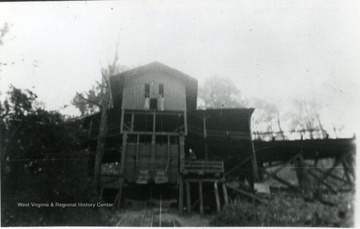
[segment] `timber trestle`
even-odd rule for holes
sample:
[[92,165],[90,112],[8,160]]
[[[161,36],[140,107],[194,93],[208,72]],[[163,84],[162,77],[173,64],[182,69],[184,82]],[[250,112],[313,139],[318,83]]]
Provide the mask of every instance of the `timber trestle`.
[[[204,214],[204,204],[209,204],[204,202],[204,185],[207,184],[207,186],[211,185],[214,192],[214,200],[216,204],[216,208],[218,212],[221,210],[221,203],[228,204],[228,198],[225,181],[224,174],[224,165],[222,161],[185,161],[182,169],[179,175],[178,187],[179,191],[179,195],[178,202],[179,212],[182,213],[184,209],[184,199],[186,202],[186,210],[189,214],[191,212],[194,205],[198,204],[200,214]],[[219,190],[220,188],[223,198],[223,202],[220,194]],[[197,198],[191,195],[197,193]],[[198,192],[195,192],[194,192],[197,188]]]
[[[351,150],[343,153],[337,156],[326,158],[318,158],[315,153],[313,157],[305,156],[301,150],[296,153],[292,153],[290,158],[289,156],[287,160],[269,161],[262,160],[262,164],[260,164],[259,169],[261,175],[261,179],[263,182],[270,178],[275,180],[289,188],[297,192],[304,193],[306,197],[313,199],[325,191],[334,194],[344,191],[354,191],[354,185],[355,176],[354,171],[354,159],[355,151]],[[281,177],[280,172],[287,169],[288,172],[295,171],[297,183],[291,182],[288,179]],[[321,161],[326,164],[320,164]]]

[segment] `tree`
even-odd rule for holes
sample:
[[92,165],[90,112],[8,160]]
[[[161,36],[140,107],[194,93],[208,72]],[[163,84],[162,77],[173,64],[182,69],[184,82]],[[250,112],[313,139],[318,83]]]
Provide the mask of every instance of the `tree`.
[[100,120],[99,133],[97,138],[97,142],[95,156],[95,160],[94,173],[92,181],[92,185],[94,189],[95,193],[98,193],[98,188],[100,184],[100,180],[101,170],[102,161],[105,149],[105,142],[108,128],[107,123],[108,110],[112,105],[111,84],[110,77],[114,75],[127,68],[123,66],[117,66],[118,56],[118,44],[117,44],[114,58],[112,63],[108,64],[107,68],[101,68],[101,83],[97,82],[97,86],[95,86],[86,93],[77,93],[72,102],[81,112],[82,116],[93,113],[97,111],[101,112]]
[[320,118],[319,111],[321,109],[321,105],[313,99],[314,100],[306,100],[299,98],[293,99],[294,110],[287,115],[291,117],[290,130],[300,132],[306,133],[306,132],[310,134],[310,139],[314,139],[314,132],[320,132],[323,138],[326,137],[327,133],[324,129]]
[[[100,111],[101,105],[101,100],[103,95],[102,90],[103,86],[104,87],[103,83],[96,82],[96,84],[92,86],[92,88],[86,92],[76,93],[71,103],[77,108],[78,108],[80,112],[82,117],[96,113]],[[113,71],[111,76],[125,71],[129,69],[129,67],[121,65],[116,65],[114,69],[111,71]],[[111,70],[109,66],[107,70],[102,68],[101,72]],[[105,73],[110,75],[110,72]]]
[[206,80],[203,86],[199,90],[199,97],[204,103],[204,108],[241,108],[246,106],[246,101],[242,100],[240,90],[238,90],[233,82],[228,78],[216,76],[212,76]]
[[255,109],[253,116],[255,130],[258,132],[266,133],[272,137],[278,133],[284,141],[285,138],[282,126],[281,124],[282,122],[280,115],[280,110],[278,106],[276,104],[268,102],[264,100],[256,98],[253,98],[249,100],[249,105]]
[[[68,197],[72,195],[69,192],[79,185],[80,175],[76,172],[81,163],[86,165],[85,161],[72,161],[78,154],[81,143],[85,135],[85,131],[76,123],[66,120],[64,116],[57,112],[44,110],[36,100],[37,98],[36,94],[29,90],[24,90],[11,86],[6,98],[4,102],[0,103],[0,132],[1,136],[0,140],[2,180],[7,194],[24,188],[24,179],[28,183],[37,181],[41,178],[34,176],[44,174],[49,180],[53,175],[54,179],[46,182],[50,186],[44,185],[41,186],[41,191],[35,187],[26,191],[30,192],[33,191],[50,198],[51,197],[62,195]],[[62,171],[73,174],[65,177],[58,171]],[[67,182],[74,181],[73,177],[77,182],[72,184],[72,188],[64,187],[70,185]],[[67,183],[63,188],[59,183]],[[68,161],[65,167],[61,162],[65,162]]]
[[93,114],[99,112],[100,108],[101,100],[101,84],[97,84],[95,87],[95,85],[87,92],[77,93],[73,99],[71,103],[77,108],[78,108],[81,114],[81,116],[85,116]]
[[5,34],[9,32],[9,27],[8,23],[4,23],[3,27],[4,28],[0,29],[0,46],[3,45],[3,39],[5,35]]

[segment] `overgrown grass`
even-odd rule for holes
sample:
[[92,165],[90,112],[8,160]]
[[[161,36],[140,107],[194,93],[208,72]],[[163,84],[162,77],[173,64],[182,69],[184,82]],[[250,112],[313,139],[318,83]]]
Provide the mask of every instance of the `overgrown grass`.
[[279,226],[332,227],[352,227],[354,219],[354,210],[353,193],[343,193],[336,195],[326,196],[326,198],[337,204],[335,207],[326,206],[316,201],[312,202],[307,202],[301,197],[292,195],[292,196],[285,193],[277,193],[269,198],[268,204],[255,204],[245,200],[237,199],[232,203],[224,208],[222,212],[217,215],[210,223],[211,226]]

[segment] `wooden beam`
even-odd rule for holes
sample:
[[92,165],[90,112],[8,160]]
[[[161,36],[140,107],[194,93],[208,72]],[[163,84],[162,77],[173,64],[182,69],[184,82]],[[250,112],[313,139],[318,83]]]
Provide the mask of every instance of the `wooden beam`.
[[156,112],[154,112],[153,115],[153,133],[157,132],[156,131]]
[[114,201],[114,208],[117,208],[121,206],[122,194],[123,193],[124,179],[122,178],[121,177],[120,182],[119,191]]
[[232,168],[226,172],[226,176],[227,175],[236,170],[239,168],[240,168],[246,163],[250,160],[251,160],[251,156],[248,157],[240,162],[240,163],[236,165]]
[[185,110],[183,116],[184,114],[184,123],[185,129],[184,127],[185,131],[185,135],[189,134],[188,133],[187,117],[187,113]]
[[245,191],[232,186],[228,184],[226,184],[226,187],[231,189],[232,190],[237,192],[241,194],[251,198],[261,203],[265,203],[266,205],[266,202],[253,194],[250,193]]
[[125,163],[126,150],[127,138],[128,137],[127,134],[123,134],[122,139],[123,137],[121,154],[120,169],[120,176],[123,176],[124,173]]
[[133,131],[134,129],[134,113],[132,113],[131,118],[131,125],[130,130]]
[[[341,181],[345,183],[347,183],[347,181],[339,177],[334,174],[330,173],[329,176],[330,177],[339,181]],[[327,171],[324,171],[321,169],[317,167],[313,167],[311,166],[307,163],[305,163],[308,167],[309,169],[313,169],[319,172],[324,173]]]
[[181,174],[179,177],[179,199],[178,197],[179,204],[178,202],[179,211],[182,215],[183,211],[183,180]]
[[186,178],[185,181],[191,183],[198,183],[200,181],[204,183],[205,182],[211,182],[209,183],[218,182],[223,182],[226,180],[223,178],[218,179],[214,178]]
[[156,170],[155,169],[155,162],[156,164],[155,155],[155,145],[156,147],[155,143],[156,139],[155,140],[156,136],[154,135],[152,135],[151,150],[150,166],[150,171]]
[[347,183],[351,185],[353,184],[353,183],[350,177],[349,172],[350,174],[348,165],[344,160],[342,163],[344,174],[346,178]]
[[325,172],[324,172],[323,176],[320,177],[319,180],[325,180],[332,172],[348,155],[349,157],[349,154],[347,153],[345,154],[344,154],[339,158],[337,158],[332,167]]
[[219,213],[221,209],[220,208],[220,203],[218,189],[217,182],[214,182],[214,188],[216,203],[217,210]]
[[275,174],[265,171],[267,170],[261,169],[262,172],[273,178],[283,184],[297,191],[300,191],[299,188],[285,180],[279,177]]
[[[272,172],[274,174],[276,174],[285,168],[285,166],[289,164],[298,158],[301,154],[299,153],[297,154],[289,160],[282,165],[285,165],[281,167]],[[263,181],[264,180],[267,180],[268,178],[269,177],[264,177]]]
[[179,152],[180,156],[179,154],[180,158],[180,174],[183,170],[184,166],[185,155],[184,142],[184,136],[182,135],[180,135],[179,140]]
[[189,182],[185,182],[186,186],[186,196],[187,208],[187,212],[190,213],[191,211],[191,199],[190,190],[190,186]]
[[120,129],[120,133],[124,132],[123,131],[124,117],[124,109],[122,109],[121,112],[121,116]]
[[259,181],[259,177],[258,172],[259,172],[257,164],[256,152],[255,151],[254,142],[252,138],[251,121],[251,116],[252,112],[251,111],[248,117],[249,132],[250,144],[252,155],[252,173],[255,181]]
[[125,130],[121,132],[124,133],[132,134],[136,135],[134,134],[149,135],[166,135],[177,136],[181,135],[181,133],[175,132],[157,132],[147,131],[149,132],[145,131],[129,131]]
[[167,139],[167,156],[166,169],[166,173],[168,170],[169,167],[170,169],[170,137],[168,134]]
[[303,161],[302,155],[298,155],[300,156],[295,159],[297,160],[294,160],[294,165],[297,178],[299,187],[305,191],[306,193],[307,186],[306,184],[307,180],[306,180],[304,168],[305,164],[302,163]]
[[203,136],[204,140],[203,138],[204,146],[204,154],[205,160],[208,160],[208,154],[207,139],[207,130],[206,123],[207,117],[206,119],[205,114],[203,114]]
[[222,183],[222,186],[224,198],[225,205],[228,205],[229,203],[227,191],[225,183]]
[[200,214],[203,214],[204,213],[203,208],[203,198],[202,187],[202,183],[203,182],[199,181],[199,208]]
[[315,174],[310,170],[307,172],[317,180],[317,182],[320,182],[321,183],[329,189],[333,194],[337,194],[337,191],[336,190],[332,188],[332,186],[326,183],[325,180],[320,180],[318,176],[315,175],[317,174]]
[[138,169],[139,167],[139,148],[140,136],[138,133],[137,137],[136,150],[136,168],[134,169]]

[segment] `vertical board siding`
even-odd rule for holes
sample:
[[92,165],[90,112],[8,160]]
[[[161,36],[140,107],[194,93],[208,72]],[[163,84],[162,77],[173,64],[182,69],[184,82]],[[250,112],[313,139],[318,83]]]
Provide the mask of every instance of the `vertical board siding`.
[[[150,152],[151,144],[139,144],[139,156],[137,166],[138,164],[138,169],[136,169],[136,144],[130,142],[127,146],[125,161],[125,168],[124,172],[125,180],[131,182],[135,182],[137,178],[138,171],[139,169],[144,170],[148,170],[149,168],[150,156]],[[179,158],[179,154],[178,145],[174,144],[170,144],[170,168],[168,168],[168,173],[169,183],[176,183],[177,181],[178,170]],[[156,168],[159,169],[165,169],[167,161],[167,145],[156,144],[155,148]]]
[[[172,77],[161,72],[150,72],[145,74],[133,77],[127,80],[124,85],[123,96],[123,109],[144,110],[145,98],[145,85],[146,83],[150,84],[150,98],[160,98],[159,93],[159,85],[162,84],[164,85],[164,106],[165,110],[174,111],[185,111],[186,107],[186,93],[185,84],[180,80],[174,77]],[[160,101],[158,101],[158,110],[160,107]]]

